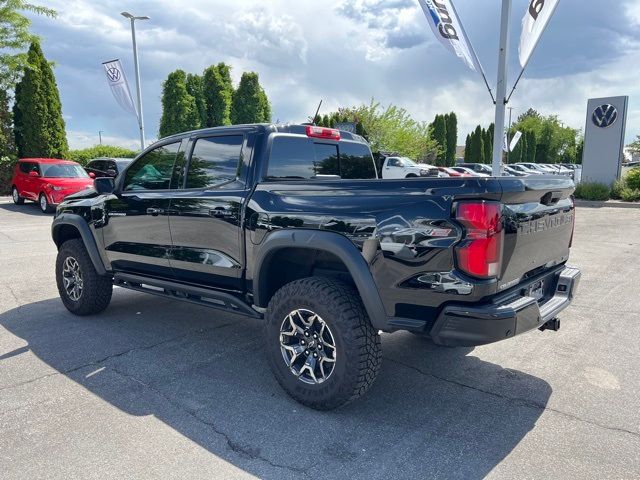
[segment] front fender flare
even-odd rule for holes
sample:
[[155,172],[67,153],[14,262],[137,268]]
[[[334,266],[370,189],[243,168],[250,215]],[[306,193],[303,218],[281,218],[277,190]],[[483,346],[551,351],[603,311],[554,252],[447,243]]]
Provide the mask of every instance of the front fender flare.
[[73,226],[79,233],[87,251],[98,274],[102,276],[107,275],[107,270],[100,255],[96,241],[86,220],[79,215],[68,213],[62,213],[54,219],[51,227],[52,237],[57,246],[59,247],[58,240],[58,233],[61,227],[65,225]]
[[281,230],[269,234],[262,243],[255,256],[254,284],[254,303],[260,307],[266,307],[268,302],[265,293],[267,291],[268,275],[264,267],[269,261],[272,255],[282,249],[290,247],[327,251],[337,256],[344,264],[350,273],[374,328],[381,330],[387,330],[388,321],[381,298],[366,261],[359,249],[346,237],[338,233],[309,230]]

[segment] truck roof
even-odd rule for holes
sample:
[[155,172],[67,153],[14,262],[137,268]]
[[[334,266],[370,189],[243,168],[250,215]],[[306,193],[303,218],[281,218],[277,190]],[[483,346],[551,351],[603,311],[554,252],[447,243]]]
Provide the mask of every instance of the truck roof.
[[[195,134],[199,135],[216,134],[231,131],[258,131],[262,133],[285,133],[302,135],[306,135],[306,127],[311,124],[294,124],[289,123],[285,124],[247,124],[226,126],[214,127],[184,132],[159,139],[163,141],[170,139],[181,139],[189,137]],[[340,129],[341,140],[348,140],[363,143],[368,143],[362,136],[349,132]]]

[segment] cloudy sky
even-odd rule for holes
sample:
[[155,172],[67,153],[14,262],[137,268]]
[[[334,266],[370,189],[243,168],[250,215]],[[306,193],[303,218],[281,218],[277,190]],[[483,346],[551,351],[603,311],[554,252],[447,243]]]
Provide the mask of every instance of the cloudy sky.
[[[100,129],[106,142],[135,148],[138,144],[136,119],[118,108],[108,88],[100,62],[120,57],[133,86],[133,65],[129,22],[120,15],[121,10],[152,17],[137,26],[147,138],[156,138],[159,124],[161,85],[167,74],[177,68],[200,73],[206,66],[223,61],[232,65],[236,83],[244,70],[257,71],[273,105],[274,120],[300,122],[312,114],[319,100],[324,98],[323,111],[368,102],[372,96],[383,104],[392,103],[406,108],[419,120],[431,121],[436,113],[456,111],[460,124],[460,142],[477,123],[490,124],[493,116],[492,104],[480,76],[472,72],[434,40],[416,0],[271,0],[267,2],[254,0],[139,0],[126,2],[117,0],[42,0],[60,13],[57,20],[34,18],[33,28],[43,39],[43,50],[55,64],[71,148],[96,145]],[[584,128],[587,98],[600,96],[631,95],[626,140],[631,141],[640,130],[640,0],[605,2],[598,0],[562,0],[524,78],[511,101],[515,115],[532,107],[545,114],[558,114],[563,122],[575,128]],[[495,83],[499,26],[500,0],[456,0],[455,5],[488,75],[491,84]],[[510,74],[512,83],[518,72],[517,51],[520,23],[529,0],[513,0]]]

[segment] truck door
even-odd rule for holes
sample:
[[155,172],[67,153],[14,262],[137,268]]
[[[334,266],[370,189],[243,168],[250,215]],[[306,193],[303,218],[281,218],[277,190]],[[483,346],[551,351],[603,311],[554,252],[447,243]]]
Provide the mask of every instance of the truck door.
[[180,280],[228,290],[241,290],[244,259],[244,238],[242,230],[243,205],[249,191],[246,182],[246,171],[248,163],[244,161],[243,154],[246,150],[244,132],[229,131],[219,134],[192,138],[189,149],[191,154],[186,164],[184,188],[172,197],[169,219],[172,241],[170,262],[174,275]]
[[124,175],[119,193],[110,197],[105,203],[105,220],[102,229],[106,254],[112,266],[116,270],[166,277],[171,275],[169,260],[171,244],[168,215],[170,199],[177,185],[176,158],[182,158],[181,141],[174,141],[159,146],[149,151],[132,163]]

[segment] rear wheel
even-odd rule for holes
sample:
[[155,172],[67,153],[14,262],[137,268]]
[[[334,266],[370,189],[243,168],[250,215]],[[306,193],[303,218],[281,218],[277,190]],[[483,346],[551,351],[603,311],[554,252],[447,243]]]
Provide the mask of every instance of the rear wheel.
[[352,286],[328,278],[312,277],[291,282],[278,290],[271,300],[267,311],[265,328],[266,350],[271,369],[283,389],[294,399],[307,406],[321,410],[327,410],[339,407],[363,395],[372,385],[380,368],[382,356],[380,338],[370,322],[358,293]]
[[43,213],[51,213],[53,212],[53,208],[49,203],[44,193],[41,193],[39,197],[39,204],[40,208]]
[[24,198],[20,197],[18,190],[16,186],[12,186],[12,197],[14,204],[19,205],[25,204],[24,203]]
[[417,175],[415,174],[409,174],[405,177],[408,178],[417,178]]
[[101,312],[109,305],[112,294],[113,285],[110,277],[99,276],[81,240],[75,239],[66,241],[59,250],[56,262],[56,280],[59,294],[64,305],[72,313],[82,316]]

